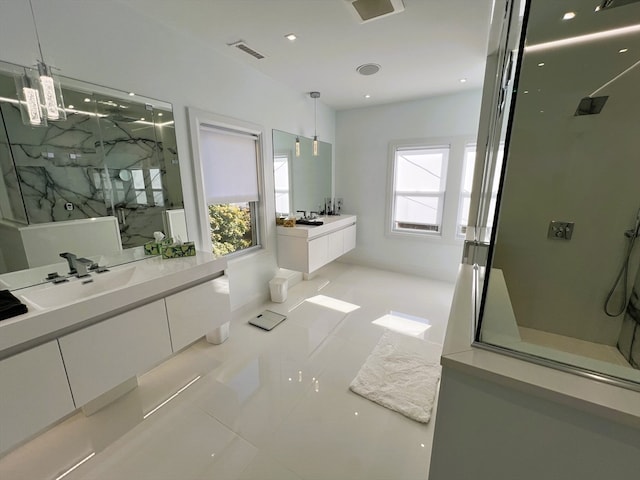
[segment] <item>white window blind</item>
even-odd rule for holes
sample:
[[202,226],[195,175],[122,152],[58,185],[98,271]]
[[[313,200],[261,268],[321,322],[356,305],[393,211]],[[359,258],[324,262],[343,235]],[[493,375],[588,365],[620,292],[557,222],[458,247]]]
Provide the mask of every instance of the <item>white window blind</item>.
[[257,157],[256,144],[257,136],[246,133],[226,131],[200,125],[200,151],[204,177],[204,183],[206,199],[208,204],[219,204],[249,202],[259,201],[259,194],[257,178]]
[[397,147],[395,151],[393,214],[393,230],[417,233],[440,233],[441,227],[446,181],[445,177],[449,150],[449,146],[441,147],[424,146],[426,147]]

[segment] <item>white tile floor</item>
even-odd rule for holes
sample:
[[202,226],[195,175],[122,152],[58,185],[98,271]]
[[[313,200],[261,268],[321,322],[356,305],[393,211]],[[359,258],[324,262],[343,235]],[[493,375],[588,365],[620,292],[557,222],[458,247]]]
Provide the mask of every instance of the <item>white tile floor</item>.
[[[0,459],[0,478],[10,480],[55,479],[81,460],[92,456],[64,479],[130,480],[248,479],[321,479],[325,480],[376,479],[410,480],[427,478],[434,422],[422,425],[349,392],[348,386],[385,329],[371,322],[393,311],[424,318],[431,325],[423,337],[431,342],[442,343],[454,285],[406,275],[338,263],[323,268],[316,277],[290,288],[287,303],[266,305],[234,314],[230,338],[218,347],[200,341],[140,378],[139,387],[89,418],[79,412]],[[266,308],[285,313],[288,320],[267,333],[247,324],[247,320]],[[147,415],[158,405],[198,377],[193,384],[155,413]],[[320,295],[320,304],[307,300]]]

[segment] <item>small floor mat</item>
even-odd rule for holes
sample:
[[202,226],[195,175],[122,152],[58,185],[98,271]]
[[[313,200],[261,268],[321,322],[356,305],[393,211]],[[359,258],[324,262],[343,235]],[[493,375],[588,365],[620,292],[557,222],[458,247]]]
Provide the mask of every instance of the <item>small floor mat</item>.
[[441,372],[439,363],[442,349],[441,345],[387,330],[371,353],[350,385],[352,391],[372,401],[422,423],[429,423]]

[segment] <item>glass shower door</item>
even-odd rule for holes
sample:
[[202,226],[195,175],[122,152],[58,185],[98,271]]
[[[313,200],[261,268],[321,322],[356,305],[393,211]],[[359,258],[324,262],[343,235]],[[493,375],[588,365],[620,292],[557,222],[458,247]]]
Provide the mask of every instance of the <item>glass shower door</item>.
[[[101,143],[104,159],[104,168],[101,173],[106,194],[105,200],[109,213],[118,219],[124,249],[139,246],[153,239],[153,232],[164,230],[163,212],[168,208],[182,208],[181,187],[175,192],[175,186],[180,184],[179,170],[176,158],[174,136],[164,134],[162,129],[173,128],[172,111],[155,108],[148,104],[98,96],[96,100],[99,116]],[[167,138],[170,144],[164,144]],[[172,188],[167,187],[171,182]]]

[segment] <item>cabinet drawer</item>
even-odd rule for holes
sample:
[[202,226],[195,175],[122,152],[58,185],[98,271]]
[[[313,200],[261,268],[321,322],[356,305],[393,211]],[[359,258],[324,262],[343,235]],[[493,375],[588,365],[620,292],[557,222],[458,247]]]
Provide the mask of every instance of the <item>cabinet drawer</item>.
[[343,247],[344,247],[343,254],[348,252],[356,247],[356,226],[355,224],[348,227],[343,230],[344,236],[344,240]]
[[162,299],[111,318],[63,337],[59,339],[62,354],[76,405],[81,406],[135,375],[143,373],[172,353],[164,301]]
[[169,296],[165,298],[168,320],[173,351],[176,352],[230,320],[230,303],[228,289],[228,282],[226,277],[222,277]]
[[0,452],[3,452],[41,430],[71,412],[75,409],[57,341],[54,340],[1,361],[0,362]]
[[328,255],[326,261],[328,263],[334,260],[343,255],[344,251],[344,230],[340,230],[330,234],[328,237]]
[[308,268],[303,272],[308,273],[313,272],[329,262],[329,234],[315,239],[308,241]]

